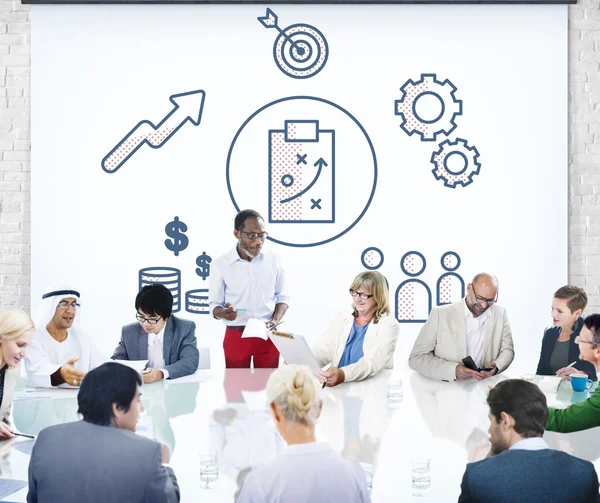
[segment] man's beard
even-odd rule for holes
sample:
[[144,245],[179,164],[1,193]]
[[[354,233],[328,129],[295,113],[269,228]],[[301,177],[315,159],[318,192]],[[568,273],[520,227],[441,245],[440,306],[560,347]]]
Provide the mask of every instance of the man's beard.
[[494,455],[501,454],[499,453],[503,452],[508,449],[508,446],[503,442],[492,442],[491,450]]
[[245,253],[246,255],[252,259],[256,258],[256,255],[252,253],[240,242],[238,242],[238,245],[241,251]]

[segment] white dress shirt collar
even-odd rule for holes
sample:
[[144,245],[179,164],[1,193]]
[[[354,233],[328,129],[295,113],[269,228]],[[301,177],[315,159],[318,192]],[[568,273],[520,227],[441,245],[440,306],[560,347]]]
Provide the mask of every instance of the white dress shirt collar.
[[483,313],[478,317],[476,319],[473,314],[467,306],[466,298],[465,296],[464,303],[464,308],[465,318],[470,317],[475,320],[479,321],[480,324],[484,322],[490,314],[490,312],[492,308],[492,306],[491,306]]
[[288,445],[282,454],[285,455],[302,455],[323,452],[331,451],[332,449],[331,445],[326,442],[311,442],[307,443]]
[[521,440],[513,444],[508,450],[515,450],[519,449],[526,450],[536,450],[549,449],[549,447],[545,441],[542,437],[529,437]]
[[[245,260],[241,258],[238,252],[238,245],[237,245],[229,252],[228,256],[228,260],[229,264],[231,264],[239,260],[240,261],[245,261]],[[256,260],[262,257],[262,256],[264,252],[262,249],[261,252],[255,257],[250,261],[252,261]]]
[[148,333],[148,345],[150,348],[153,344],[155,339],[158,338],[158,339],[161,344],[162,345],[164,341],[164,335],[166,327],[167,321],[169,320],[167,320],[158,334],[152,333]]

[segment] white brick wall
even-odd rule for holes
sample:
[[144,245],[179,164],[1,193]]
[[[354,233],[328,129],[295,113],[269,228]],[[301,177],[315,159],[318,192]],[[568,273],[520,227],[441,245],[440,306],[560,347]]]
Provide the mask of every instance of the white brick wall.
[[[30,80],[30,9],[16,0],[0,0],[0,263],[0,309],[13,305],[30,309]],[[570,155],[569,159],[570,179],[570,224],[569,273],[571,282],[585,288],[590,298],[588,313],[600,311],[600,0],[579,0],[577,5],[569,6],[569,53]]]
[[31,220],[30,207],[30,8],[15,0],[0,0],[0,309],[13,305],[30,309],[30,224]]
[[569,140],[570,205],[569,224],[569,274],[570,282],[584,288],[589,295],[589,303],[585,313],[600,312],[600,0],[579,0],[577,4],[569,7],[569,105],[570,109]]

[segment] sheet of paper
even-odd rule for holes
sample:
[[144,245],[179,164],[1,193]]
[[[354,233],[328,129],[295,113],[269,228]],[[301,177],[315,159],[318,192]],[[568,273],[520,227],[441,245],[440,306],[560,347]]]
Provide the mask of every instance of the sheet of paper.
[[289,334],[291,337],[279,335],[277,331],[273,332],[268,331],[269,337],[279,351],[284,360],[289,364],[293,364],[306,365],[316,373],[321,372],[321,368],[303,336],[294,334]]
[[28,485],[26,481],[4,478],[0,478],[0,500],[19,490]]
[[26,454],[31,455],[33,447],[35,443],[35,440],[30,440],[28,441],[18,442],[13,444],[12,447]]
[[562,378],[558,376],[539,376],[538,385],[542,392],[547,393],[557,393]]
[[118,360],[111,360],[111,361],[122,364],[131,368],[139,372],[140,372],[145,369],[148,362],[148,360],[120,360],[116,359]]
[[247,323],[243,332],[242,337],[243,338],[257,337],[267,341],[269,332],[266,327],[266,324],[262,321],[254,318],[250,318]]
[[66,387],[64,388],[61,387],[57,388],[30,388],[15,392],[13,396],[13,400],[25,400],[45,398],[58,399],[73,398],[77,397],[79,389],[78,387]]
[[262,411],[267,410],[268,406],[267,401],[267,396],[266,389],[258,391],[242,391],[242,395],[244,400],[250,411]]

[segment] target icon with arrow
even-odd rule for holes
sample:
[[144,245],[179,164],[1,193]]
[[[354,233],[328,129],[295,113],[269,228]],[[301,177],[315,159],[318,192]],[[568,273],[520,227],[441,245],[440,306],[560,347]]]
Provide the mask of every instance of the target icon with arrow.
[[328,60],[328,44],[322,33],[316,28],[307,24],[294,24],[283,29],[278,26],[278,17],[271,9],[267,8],[266,16],[257,18],[265,28],[275,28],[279,33],[274,43],[273,52],[275,62],[282,72],[292,78],[303,79],[313,77],[322,70]]

